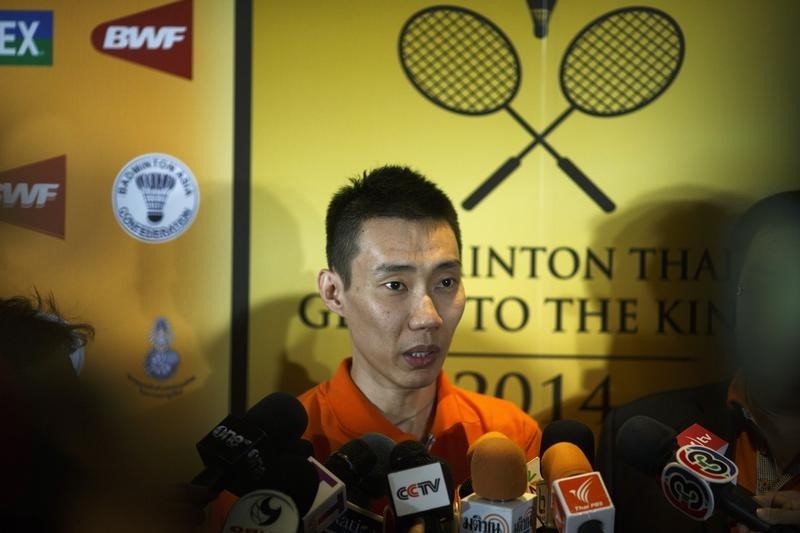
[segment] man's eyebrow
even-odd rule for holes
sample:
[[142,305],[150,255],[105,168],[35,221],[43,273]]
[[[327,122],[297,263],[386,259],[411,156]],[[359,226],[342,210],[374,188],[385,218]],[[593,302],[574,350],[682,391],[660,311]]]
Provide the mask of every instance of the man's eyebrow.
[[417,269],[412,265],[408,264],[404,264],[382,263],[375,268],[374,272],[379,274],[384,273],[392,273],[414,271]]
[[459,269],[463,266],[460,260],[449,260],[438,264],[436,267],[436,270]]
[[[394,263],[383,263],[374,268],[374,272],[377,274],[391,273],[408,272],[413,272],[417,270],[416,266],[410,264]],[[435,266],[435,270],[460,269],[461,267],[461,260],[449,260],[440,263]]]

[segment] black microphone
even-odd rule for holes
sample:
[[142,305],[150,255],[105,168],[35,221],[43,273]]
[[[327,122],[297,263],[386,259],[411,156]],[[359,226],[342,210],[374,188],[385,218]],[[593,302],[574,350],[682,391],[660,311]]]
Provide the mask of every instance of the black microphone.
[[631,466],[647,476],[659,479],[665,496],[670,504],[694,520],[706,520],[715,512],[720,511],[753,531],[774,533],[796,531],[792,526],[771,525],[758,517],[756,511],[759,505],[749,491],[735,483],[738,470],[732,461],[709,447],[694,445],[678,446],[674,429],[650,417],[638,415],[630,418],[619,429],[616,438],[616,447],[622,458]]
[[369,433],[344,445],[330,456],[324,465],[346,485],[347,501],[347,508],[326,530],[335,533],[383,533],[383,517],[369,510],[372,502],[383,497],[389,465],[389,456],[395,444],[390,438],[378,433]]
[[190,483],[194,485],[206,486],[214,497],[225,488],[239,496],[248,490],[241,485],[252,485],[266,473],[269,460],[290,450],[307,451],[307,446],[303,445],[300,438],[305,430],[308,422],[307,414],[301,403],[291,395],[279,391],[265,397],[247,411],[243,417],[229,415],[197,443],[197,449],[205,467]]
[[[594,434],[586,424],[572,420],[559,420],[549,423],[543,430],[539,456],[543,457],[550,447],[561,442],[571,443],[579,448],[590,464],[594,464],[595,448]],[[536,484],[536,497],[535,506],[536,516],[542,527],[538,529],[543,533],[558,531],[553,520],[551,488],[549,483],[542,478]]]
[[395,525],[397,531],[407,531],[418,524],[420,520],[424,521],[424,530],[429,533],[448,532],[452,529],[454,520],[453,505],[454,489],[450,469],[446,462],[430,456],[422,443],[415,441],[404,441],[396,445],[390,456],[390,472],[387,477],[391,509],[396,518]]
[[277,533],[295,533],[305,529],[304,518],[314,505],[320,483],[317,469],[309,460],[297,455],[285,454],[278,460],[270,461],[264,475],[260,478],[258,486],[250,486],[230,510],[223,531],[262,531],[267,530]]

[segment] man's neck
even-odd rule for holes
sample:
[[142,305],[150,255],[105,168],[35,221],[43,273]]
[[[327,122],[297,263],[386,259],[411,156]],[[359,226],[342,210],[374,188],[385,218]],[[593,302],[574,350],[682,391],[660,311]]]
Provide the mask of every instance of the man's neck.
[[354,358],[350,372],[352,380],[361,391],[383,414],[386,418],[401,431],[414,435],[421,440],[428,434],[435,410],[437,387],[436,381],[425,387],[418,389],[402,389],[393,384],[375,378],[373,373],[361,366],[369,363],[361,362]]

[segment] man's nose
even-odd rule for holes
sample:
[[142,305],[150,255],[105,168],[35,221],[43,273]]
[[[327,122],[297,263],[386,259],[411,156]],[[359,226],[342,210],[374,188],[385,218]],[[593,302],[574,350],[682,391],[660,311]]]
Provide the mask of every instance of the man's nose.
[[412,314],[409,324],[410,328],[415,330],[420,329],[437,329],[444,323],[437,310],[432,298],[428,294],[424,294]]

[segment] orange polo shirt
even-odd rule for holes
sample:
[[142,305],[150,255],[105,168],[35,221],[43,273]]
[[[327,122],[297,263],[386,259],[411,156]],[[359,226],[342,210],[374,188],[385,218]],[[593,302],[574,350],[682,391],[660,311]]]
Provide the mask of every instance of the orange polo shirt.
[[[451,468],[454,484],[458,485],[470,476],[466,456],[470,443],[485,433],[495,430],[504,433],[524,450],[528,460],[538,456],[541,440],[541,431],[536,421],[509,401],[474,393],[452,385],[444,372],[440,372],[437,382],[437,395],[435,412],[431,429],[432,441],[431,454],[443,458]],[[372,404],[351,379],[350,372],[352,361],[349,357],[342,361],[331,380],[320,384],[298,397],[308,413],[309,422],[303,437],[313,443],[315,458],[324,463],[330,454],[348,442],[370,432],[382,433],[396,442],[417,439],[414,435],[402,432],[383,416],[379,409]],[[212,532],[219,532],[224,524],[225,517],[237,498],[232,493],[224,492],[211,504],[209,524]]]

